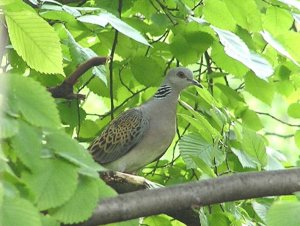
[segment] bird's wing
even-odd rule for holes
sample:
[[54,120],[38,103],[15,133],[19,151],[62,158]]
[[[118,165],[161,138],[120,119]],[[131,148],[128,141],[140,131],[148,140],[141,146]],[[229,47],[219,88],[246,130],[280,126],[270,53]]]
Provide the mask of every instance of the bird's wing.
[[140,109],[131,109],[121,114],[118,118],[117,118],[112,121],[102,133],[99,137],[97,137],[89,147],[89,150],[93,156],[94,159],[101,164],[109,163],[121,157],[131,150],[134,146],[138,144],[142,138],[145,132],[149,127],[149,120],[145,117]]

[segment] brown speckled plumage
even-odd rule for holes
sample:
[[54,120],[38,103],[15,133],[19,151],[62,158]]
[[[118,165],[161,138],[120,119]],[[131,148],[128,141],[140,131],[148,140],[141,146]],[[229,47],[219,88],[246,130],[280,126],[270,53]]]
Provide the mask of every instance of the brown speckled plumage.
[[95,139],[88,149],[89,149],[95,160],[102,164],[108,163],[113,161],[117,159],[125,154],[132,148],[136,145],[138,141],[142,138],[144,133],[149,126],[149,121],[143,116],[142,112],[138,109],[130,109],[122,114],[111,122],[102,133],[100,136]]

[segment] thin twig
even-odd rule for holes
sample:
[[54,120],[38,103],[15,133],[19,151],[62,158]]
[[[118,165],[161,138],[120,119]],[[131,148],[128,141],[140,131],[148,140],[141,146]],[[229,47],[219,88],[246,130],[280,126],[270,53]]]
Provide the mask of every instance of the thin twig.
[[[204,55],[207,65],[207,73],[208,75],[212,73],[211,62],[210,57],[207,51],[205,51]],[[211,94],[213,95],[213,80],[212,78],[208,78],[208,87]]]
[[268,116],[277,121],[288,126],[295,127],[300,127],[300,124],[293,124],[289,123],[277,118],[277,117],[274,116],[269,113],[264,112],[260,112],[256,111],[257,114]]
[[[109,85],[110,91],[110,101],[111,109],[110,111],[111,115],[111,119],[112,121],[114,117],[113,112],[114,114],[114,106],[113,89],[113,64],[114,56],[117,44],[118,38],[118,30],[115,30],[114,38],[113,42],[110,56],[111,60],[109,65],[110,75],[109,74],[110,82],[110,87]],[[121,19],[122,3],[122,0],[119,0],[118,6],[118,10],[120,19]]]
[[276,136],[284,139],[288,139],[294,137],[294,134],[290,134],[284,135],[271,132],[266,132],[265,135],[270,136]]

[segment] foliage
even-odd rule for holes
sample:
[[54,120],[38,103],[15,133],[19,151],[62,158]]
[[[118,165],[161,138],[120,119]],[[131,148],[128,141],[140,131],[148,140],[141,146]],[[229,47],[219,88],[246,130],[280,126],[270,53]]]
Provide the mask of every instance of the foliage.
[[[300,36],[298,32],[300,20],[300,5],[295,1],[284,0],[276,1],[250,0],[246,1],[228,0],[206,0],[202,1],[186,0],[161,0],[45,1],[29,0],[27,4],[19,0],[0,1],[10,39],[5,55],[1,56],[1,80],[7,79],[7,95],[0,88],[0,103],[4,116],[0,122],[0,137],[3,143],[0,153],[0,225],[55,225],[85,221],[91,215],[99,198],[115,195],[97,176],[103,168],[94,162],[85,149],[95,136],[100,133],[110,120],[111,111],[116,116],[125,110],[141,104],[154,94],[168,68],[182,65],[193,69],[195,76],[206,89],[190,88],[182,93],[178,110],[178,136],[162,159],[140,171],[140,175],[166,186],[238,172],[280,169],[297,165],[299,161],[300,135],[300,125],[295,123],[300,116],[299,91]],[[286,199],[276,198],[267,198],[214,205],[209,208],[204,207],[199,210],[202,225],[300,225],[298,213],[299,203],[294,195]],[[53,99],[47,91],[46,87],[56,86],[74,71],[79,64],[97,55],[109,56],[113,59],[107,67],[99,66],[84,74],[73,89],[87,95],[85,101]],[[181,225],[163,215],[145,219],[146,225]]]

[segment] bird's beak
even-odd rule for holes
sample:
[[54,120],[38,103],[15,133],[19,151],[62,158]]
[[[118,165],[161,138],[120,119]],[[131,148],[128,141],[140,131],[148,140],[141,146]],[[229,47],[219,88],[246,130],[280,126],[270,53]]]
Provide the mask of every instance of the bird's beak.
[[191,79],[192,80],[188,80],[190,81],[192,85],[199,86],[197,87],[203,88],[203,87],[197,80]]

